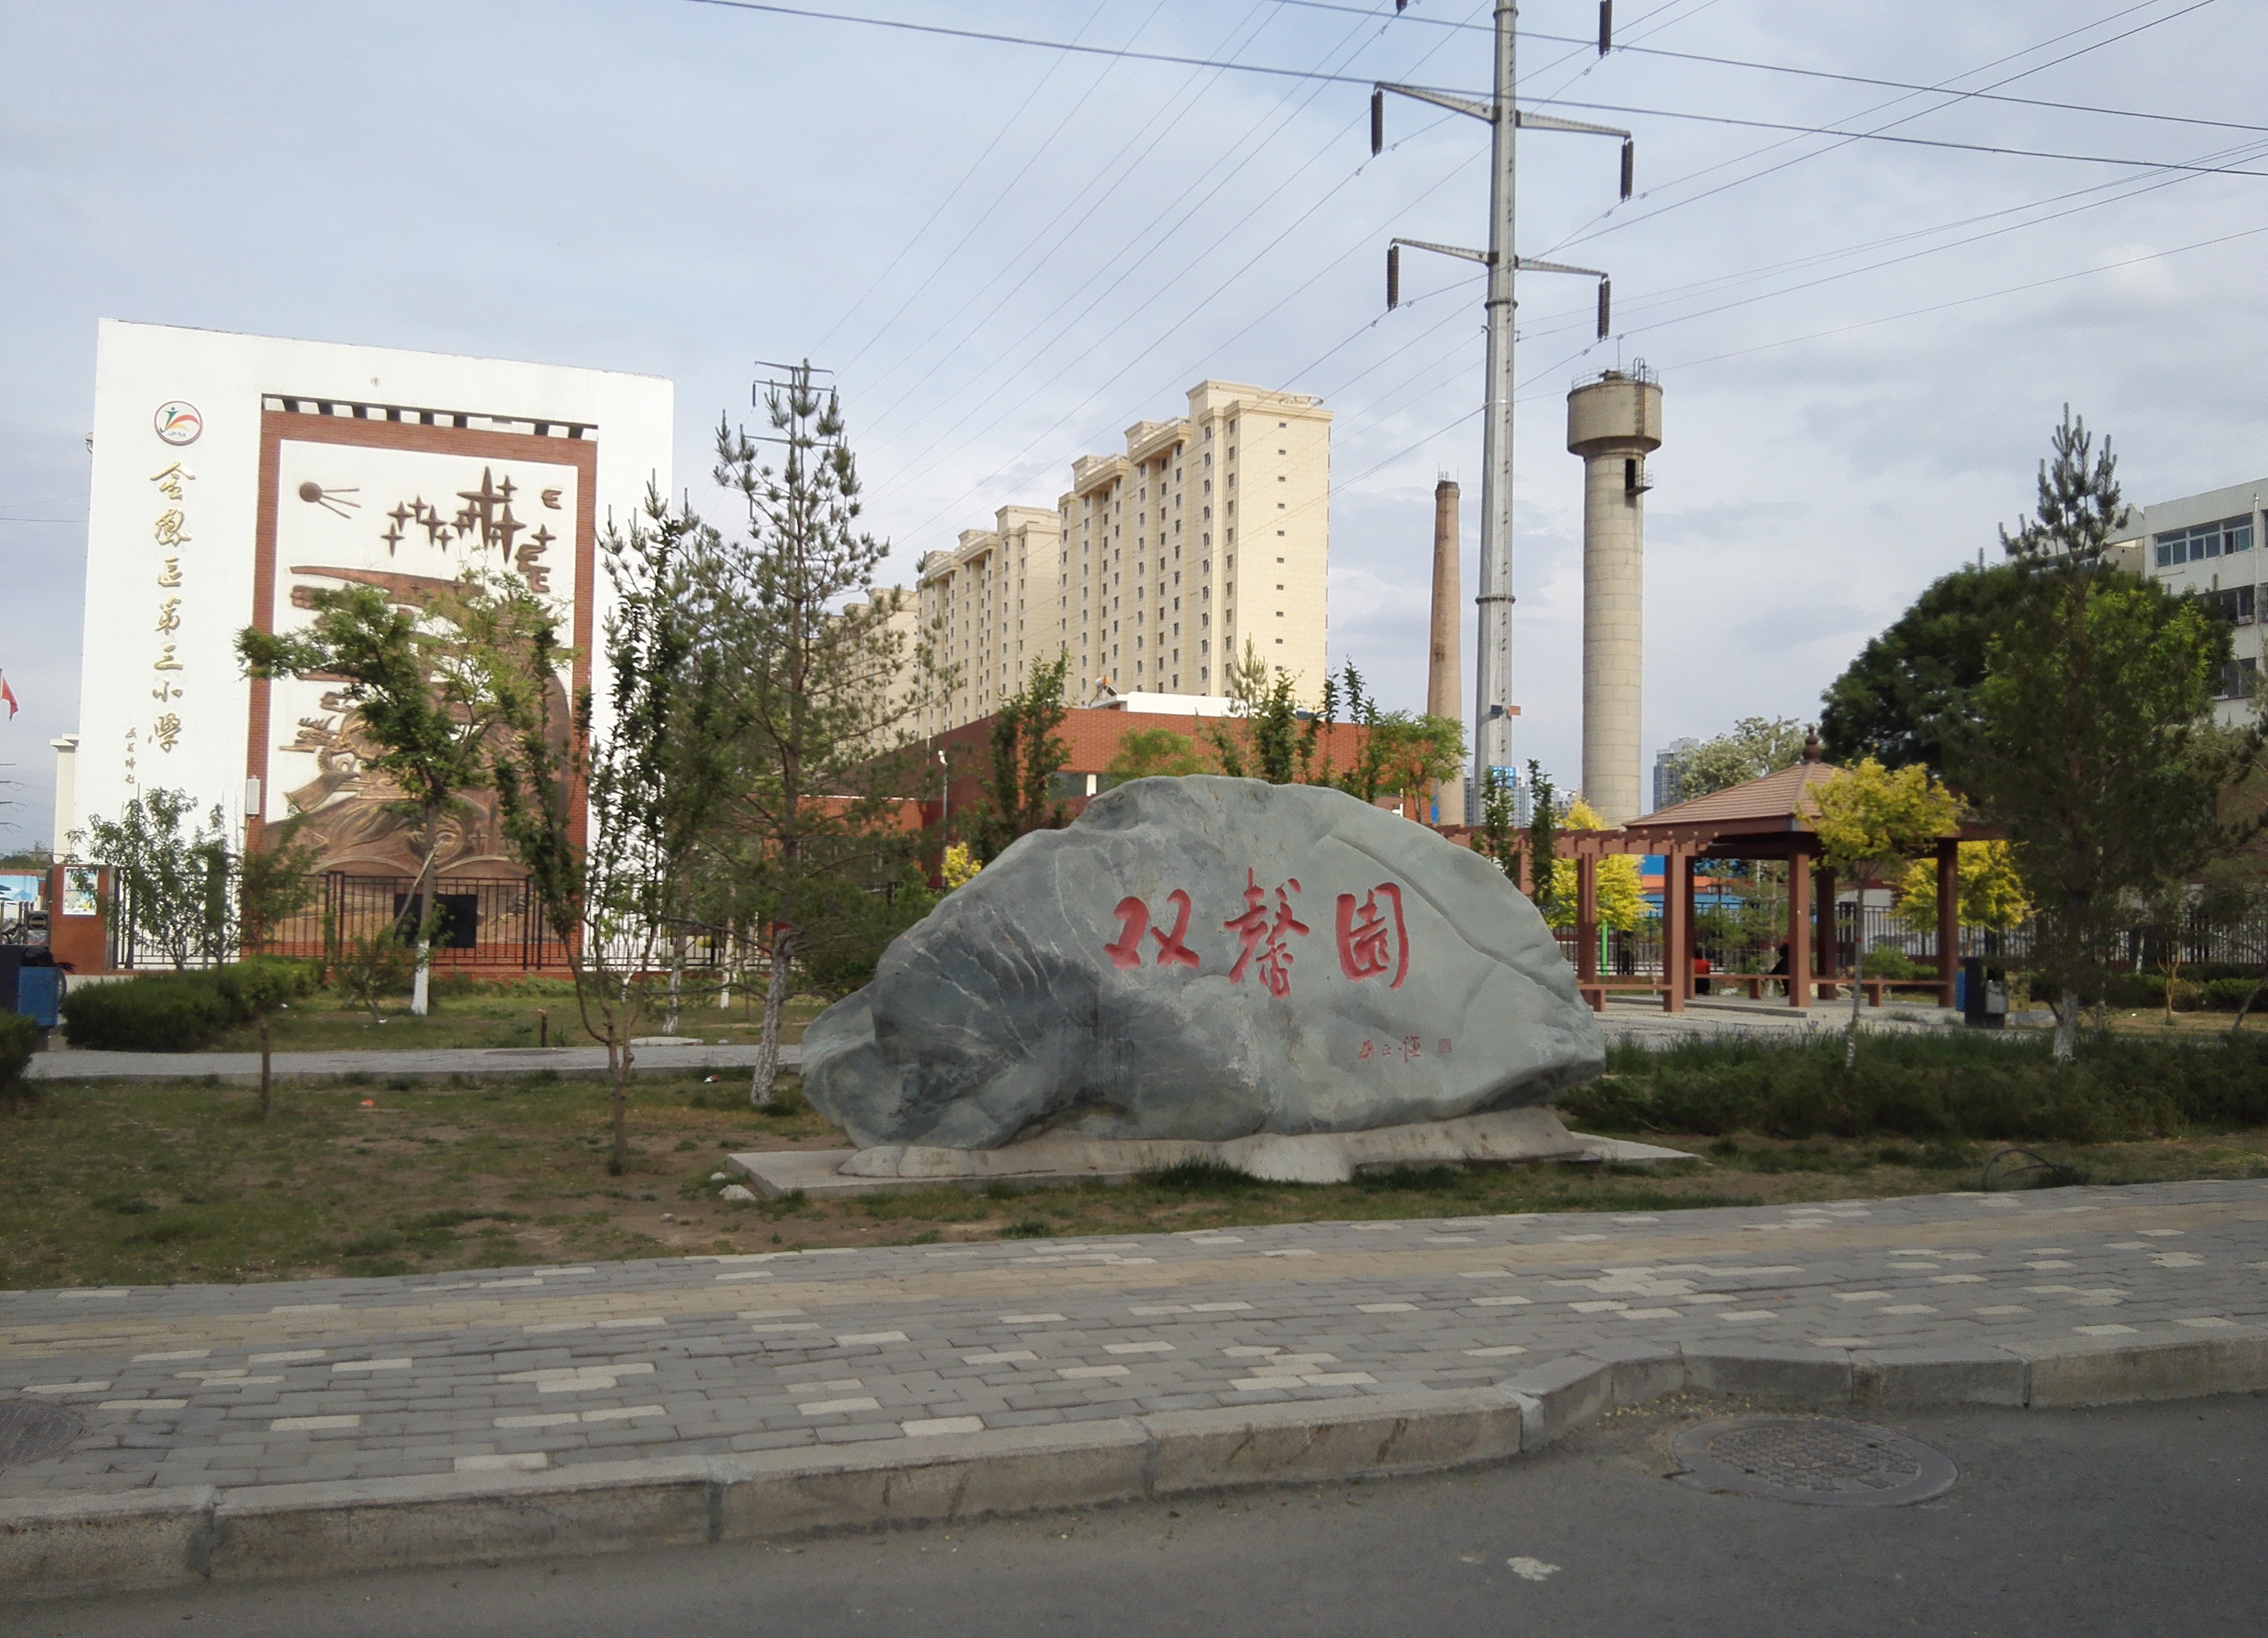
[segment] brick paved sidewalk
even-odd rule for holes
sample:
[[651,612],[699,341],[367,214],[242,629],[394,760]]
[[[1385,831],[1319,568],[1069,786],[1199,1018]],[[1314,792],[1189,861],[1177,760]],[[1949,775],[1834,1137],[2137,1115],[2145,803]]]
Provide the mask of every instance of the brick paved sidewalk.
[[1997,1344],[2034,1350],[2268,1333],[2268,1179],[1612,1216],[1560,1215],[1283,1226],[1079,1242],[1040,1241],[727,1257],[382,1280],[0,1294],[0,1397],[31,1396],[70,1407],[88,1430],[63,1457],[0,1470],[0,1499],[492,1471],[568,1470],[585,1463],[890,1441],[1198,1409],[1489,1386],[1602,1342],[1791,1347],[1823,1358],[1852,1351]]

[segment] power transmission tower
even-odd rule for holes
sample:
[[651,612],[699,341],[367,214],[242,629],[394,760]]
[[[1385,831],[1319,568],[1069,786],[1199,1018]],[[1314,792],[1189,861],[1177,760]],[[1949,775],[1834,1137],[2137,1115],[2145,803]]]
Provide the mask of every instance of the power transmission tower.
[[[1384,148],[1384,96],[1390,92],[1484,121],[1491,127],[1491,181],[1488,248],[1484,251],[1396,238],[1388,247],[1388,308],[1399,306],[1399,251],[1404,246],[1480,262],[1487,270],[1482,523],[1477,626],[1474,777],[1468,791],[1469,821],[1497,772],[1513,776],[1511,675],[1514,274],[1521,270],[1594,277],[1599,281],[1598,335],[1603,340],[1610,325],[1610,282],[1606,272],[1517,256],[1515,247],[1516,134],[1521,128],[1608,136],[1622,139],[1621,197],[1632,192],[1635,147],[1629,131],[1519,110],[1516,105],[1516,0],[1498,0],[1494,11],[1494,96],[1485,104],[1425,88],[1377,83],[1372,99],[1372,151]],[[1611,0],[1601,0],[1599,49],[1602,56],[1611,48]]]

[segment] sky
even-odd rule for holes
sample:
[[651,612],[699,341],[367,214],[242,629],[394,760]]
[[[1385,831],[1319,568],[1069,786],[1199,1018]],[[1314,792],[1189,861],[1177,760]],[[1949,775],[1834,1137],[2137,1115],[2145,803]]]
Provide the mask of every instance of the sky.
[[[1478,269],[1409,252],[1400,311],[1383,311],[1387,239],[1485,243],[1486,128],[1464,115],[1391,99],[1385,153],[1368,152],[1370,80],[1486,92],[1487,0],[792,0],[812,9],[1024,37],[1042,45],[944,37],[690,0],[397,0],[385,7],[234,0],[0,0],[0,665],[23,708],[0,725],[0,846],[49,839],[54,738],[76,727],[95,328],[102,317],[658,373],[676,382],[679,486],[729,524],[706,474],[718,420],[747,421],[756,360],[807,359],[835,373],[891,581],[1005,504],[1053,505],[1080,454],[1117,451],[1130,424],[1174,416],[1204,377],[1316,395],[1333,413],[1329,658],[1358,665],[1388,706],[1423,707],[1434,481],[1463,485],[1467,597],[1476,589],[1483,358]],[[1565,449],[1565,395],[1580,374],[1644,359],[1663,383],[1665,433],[1646,505],[1646,749],[1752,715],[1815,719],[1821,689],[1932,579],[1987,552],[2031,505],[2036,466],[2065,403],[2112,438],[2129,498],[2148,503],[2262,476],[2268,114],[2255,113],[2268,10],[2235,0],[1620,1],[1616,53],[1598,57],[1594,0],[1531,0],[1521,11],[1522,96],[1540,110],[1634,131],[1638,194],[1619,204],[1612,140],[1529,130],[1520,138],[1519,253],[1610,271],[1617,333],[1594,344],[1589,279],[1521,278],[1515,449],[1515,750],[1571,786],[1580,775],[1580,463]],[[1066,43],[1241,68],[1071,53]]]

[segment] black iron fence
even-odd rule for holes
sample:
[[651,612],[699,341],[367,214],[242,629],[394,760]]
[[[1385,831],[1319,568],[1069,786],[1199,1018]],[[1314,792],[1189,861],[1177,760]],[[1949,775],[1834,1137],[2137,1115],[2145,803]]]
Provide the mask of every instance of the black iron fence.
[[[438,883],[431,895],[438,915],[431,960],[436,967],[567,970],[567,949],[546,920],[523,879],[451,877]],[[321,874],[306,908],[275,925],[259,942],[258,952],[336,962],[353,945],[415,923],[413,876]],[[200,939],[178,960],[175,950],[155,948],[137,932],[129,893],[122,886],[107,929],[110,964],[114,970],[147,970],[211,966],[236,958],[236,950]]]

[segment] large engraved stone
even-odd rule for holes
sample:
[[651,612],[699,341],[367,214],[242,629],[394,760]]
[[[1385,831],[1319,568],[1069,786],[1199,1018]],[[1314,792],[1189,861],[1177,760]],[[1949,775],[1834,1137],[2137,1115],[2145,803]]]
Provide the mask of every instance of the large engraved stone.
[[1069,829],[1027,836],[888,948],[872,985],[830,1008],[805,1033],[802,1064],[806,1096],[858,1142],[983,1149],[1050,1133],[1116,1139],[1233,1140],[1251,1134],[1351,1132],[1534,1105],[1602,1069],[1602,1039],[1543,920],[1489,861],[1423,827],[1331,789],[1206,777],[1138,780],[1098,798]]

